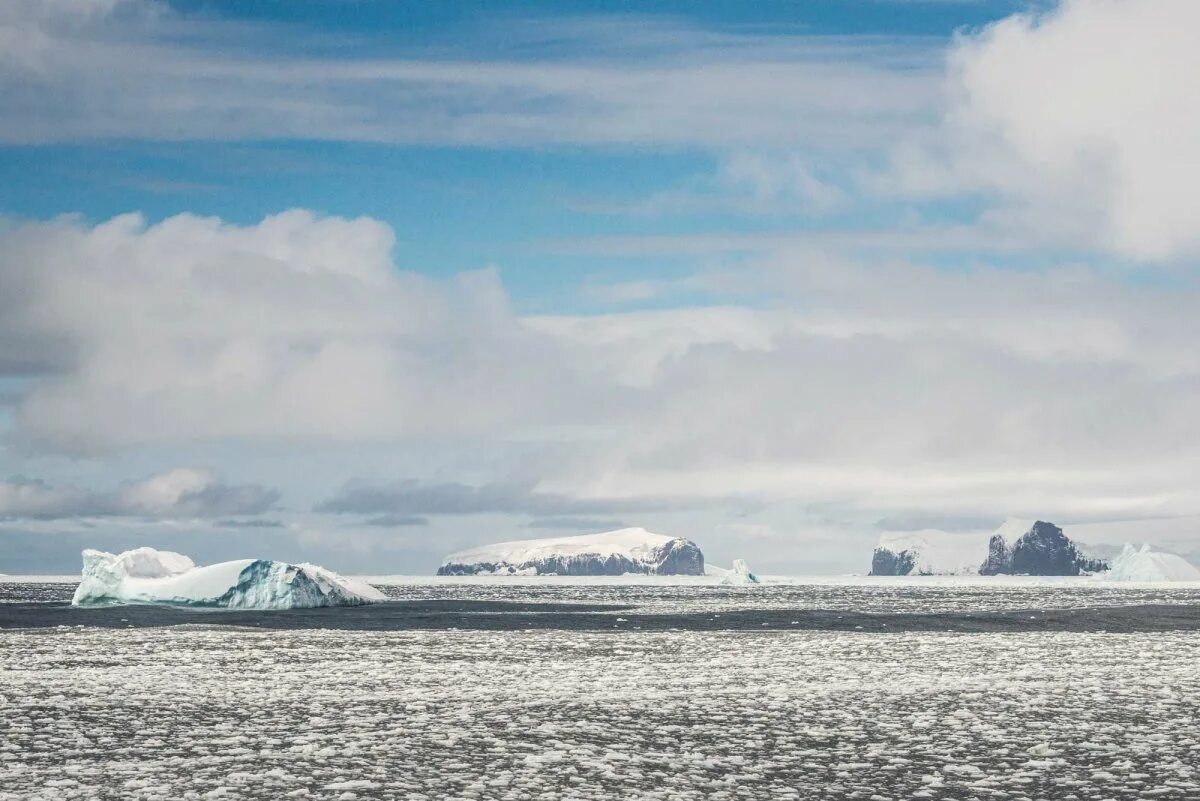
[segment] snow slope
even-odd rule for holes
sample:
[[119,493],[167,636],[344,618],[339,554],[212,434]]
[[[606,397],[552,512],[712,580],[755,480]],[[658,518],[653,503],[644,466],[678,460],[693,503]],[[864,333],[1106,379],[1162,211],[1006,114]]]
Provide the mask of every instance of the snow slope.
[[564,575],[617,575],[628,572],[639,573],[702,575],[704,571],[703,555],[695,544],[688,540],[654,533],[638,526],[608,532],[562,537],[502,542],[454,553],[445,557],[439,575],[478,574],[542,575],[552,573]]
[[140,548],[116,555],[91,549],[84,551],[82,580],[71,602],[78,606],[105,604],[159,604],[248,609],[279,609],[358,605],[386,600],[383,594],[363,581],[344,577],[317,565],[288,563],[269,560],[244,559],[197,567],[185,555]]
[[906,555],[914,562],[909,575],[978,575],[979,568],[987,554],[988,535],[972,534],[955,534],[931,529],[911,532],[886,532],[881,535],[876,547],[877,555],[881,550],[897,556]]
[[1110,570],[1099,575],[1102,579],[1110,581],[1147,582],[1176,581],[1200,581],[1200,570],[1181,557],[1171,554],[1152,551],[1147,543],[1138,549],[1131,544],[1126,544],[1120,555],[1113,559]]

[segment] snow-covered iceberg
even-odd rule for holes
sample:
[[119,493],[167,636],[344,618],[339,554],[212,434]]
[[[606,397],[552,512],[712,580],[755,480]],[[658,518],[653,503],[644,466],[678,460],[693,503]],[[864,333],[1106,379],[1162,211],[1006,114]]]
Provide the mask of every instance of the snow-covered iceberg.
[[362,581],[341,576],[324,568],[307,563],[297,564],[261,559],[244,559],[198,567],[187,557],[173,552],[139,548],[116,555],[91,549],[84,551],[82,579],[72,599],[72,605],[150,604],[247,609],[281,609],[360,605],[387,600],[381,592]]
[[986,553],[986,539],[984,535],[956,534],[938,530],[923,530],[908,532],[886,532],[880,536],[872,557],[871,575],[976,575]]
[[437,575],[561,575],[580,576],[634,573],[661,575],[704,575],[704,557],[698,546],[690,540],[658,534],[636,527],[594,534],[503,542],[454,553],[444,559]]
[[721,583],[729,585],[742,585],[759,584],[759,578],[749,569],[745,560],[741,559],[734,559],[732,570],[728,571],[722,578]]
[[1112,560],[1110,570],[1099,575],[1102,579],[1112,581],[1145,582],[1180,581],[1200,581],[1200,570],[1181,557],[1173,554],[1152,551],[1149,545],[1145,544],[1139,549],[1131,544],[1126,544],[1120,554]]

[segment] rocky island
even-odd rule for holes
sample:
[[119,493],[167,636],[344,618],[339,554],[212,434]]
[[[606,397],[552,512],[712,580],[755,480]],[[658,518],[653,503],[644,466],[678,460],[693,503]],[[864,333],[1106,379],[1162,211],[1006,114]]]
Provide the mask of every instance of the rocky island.
[[890,533],[882,535],[872,555],[871,575],[1018,575],[1071,576],[1108,570],[1107,561],[1089,557],[1054,524],[1044,521],[1008,520],[985,541],[981,537],[936,531]]
[[501,542],[447,555],[437,575],[534,575],[607,576],[634,573],[657,575],[704,575],[704,557],[699,547],[688,539],[657,534],[642,528],[627,528],[608,532],[564,537]]

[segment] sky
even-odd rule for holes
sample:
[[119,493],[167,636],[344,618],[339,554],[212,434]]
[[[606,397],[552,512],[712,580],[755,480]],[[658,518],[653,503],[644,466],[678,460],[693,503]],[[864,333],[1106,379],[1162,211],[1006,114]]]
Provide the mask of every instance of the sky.
[[251,556],[316,562],[349,573],[430,574],[447,553],[487,542],[638,526],[695,540],[716,565],[745,557],[758,573],[864,573],[881,533],[933,529],[974,537],[1010,517],[1051,519],[1085,542],[1141,542],[1200,558],[1200,196],[1200,6],[1189,0],[794,0],[774,2],[374,2],[370,0],[8,0],[0,19],[0,573],[76,573],[81,548],[164,547],[207,561]]

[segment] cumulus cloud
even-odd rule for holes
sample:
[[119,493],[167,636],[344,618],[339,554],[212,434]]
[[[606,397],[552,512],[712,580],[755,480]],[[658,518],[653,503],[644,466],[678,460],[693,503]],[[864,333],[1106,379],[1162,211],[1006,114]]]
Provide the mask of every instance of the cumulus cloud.
[[92,227],[72,218],[0,228],[0,305],[0,354],[9,354],[9,376],[38,376],[18,400],[17,433],[31,447],[87,452],[136,443],[194,441],[220,437],[360,440],[364,438],[493,430],[498,425],[555,424],[558,408],[538,386],[554,383],[558,395],[589,387],[588,369],[554,356],[553,343],[531,335],[511,311],[494,272],[470,273],[442,284],[397,270],[391,258],[392,231],[377,220],[324,218],[293,210],[244,227],[184,214],[150,226],[138,215],[126,215]]
[[[951,100],[947,116],[954,183],[997,193],[1007,204],[992,211],[994,220],[1076,244],[1099,244],[1122,256],[1152,260],[1194,256],[1200,249],[1200,202],[1200,55],[1192,34],[1200,24],[1200,6],[1189,0],[1066,0],[1047,10],[1015,15],[958,39],[949,56]],[[909,177],[919,182],[942,173],[936,164],[924,162]]]
[[[15,440],[34,453],[176,446],[202,441],[393,444],[428,465],[429,474],[405,470],[412,482],[353,484],[320,509],[402,520],[430,515],[505,513],[538,518],[629,516],[701,503],[752,504],[783,502],[861,507],[871,520],[918,512],[946,517],[1065,514],[1086,517],[1195,513],[1200,502],[1186,478],[1200,458],[1192,431],[1200,390],[1195,289],[1126,282],[1078,265],[1033,272],[983,267],[946,271],[895,261],[866,265],[811,251],[786,252],[741,273],[739,280],[776,299],[769,307],[714,307],[592,315],[524,317],[514,313],[494,272],[434,282],[399,270],[392,260],[390,228],[376,221],[326,218],[295,210],[246,227],[186,215],[152,225],[130,216],[91,226],[73,219],[10,225],[0,235],[0,298],[22,297],[0,320],[0,350],[25,351],[13,416]],[[169,500],[184,481],[178,477],[136,498],[145,515],[183,509],[242,503],[212,490],[196,490],[190,501]]]
[[278,502],[278,491],[255,484],[231,485],[218,482],[210,471],[185,468],[177,468],[110,491],[91,491],[72,486],[54,486],[43,481],[17,478],[0,483],[0,519],[50,520],[97,517],[137,517],[155,519],[211,518],[227,515],[258,515],[270,509]]

